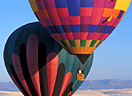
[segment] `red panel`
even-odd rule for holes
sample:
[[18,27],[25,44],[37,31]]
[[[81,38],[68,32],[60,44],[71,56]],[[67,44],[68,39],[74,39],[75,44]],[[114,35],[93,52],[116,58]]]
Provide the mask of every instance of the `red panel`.
[[67,35],[66,37],[66,33],[60,33],[60,34],[63,39],[64,40],[68,40]]
[[104,41],[109,35],[107,32],[102,39]]
[[98,25],[102,16],[103,12],[104,9],[102,8],[93,8],[92,15],[91,24],[96,25]]
[[54,0],[43,0],[44,4],[45,2],[45,6],[47,9],[51,9],[56,8]]
[[57,8],[58,13],[60,17],[68,17],[69,15],[68,8]]
[[47,74],[48,86],[49,96],[52,96],[55,84],[57,75],[58,68],[59,58],[57,54],[53,52],[52,52],[48,54],[47,59]]
[[40,10],[35,12],[35,13],[38,17],[41,23],[44,27],[51,26],[53,25],[51,21],[50,20],[47,10],[46,9],[44,10]]
[[87,39],[89,40],[93,40],[94,34],[95,33],[88,32],[88,36]]
[[88,32],[80,32],[80,39],[83,40],[87,40]]
[[45,16],[42,10],[37,11],[35,12],[37,16],[39,19],[40,20],[46,19],[45,18]]
[[98,40],[102,40],[102,39],[105,35],[107,33],[101,33],[100,38],[99,36]]
[[80,16],[91,16],[92,14],[92,8],[81,7],[80,9],[81,11],[80,12]]
[[69,33],[66,33],[68,40],[73,40],[73,33],[71,32],[67,32]]
[[41,20],[40,23],[45,27],[52,26],[52,23],[48,22],[50,21],[45,19],[43,20]]
[[53,25],[61,25],[60,19],[57,12],[56,8],[52,9],[48,9],[47,12],[48,10],[48,14],[51,20]]
[[94,40],[98,40],[100,36],[102,33],[94,33],[93,41]]
[[62,96],[70,81],[72,77],[72,73],[71,72],[67,73],[64,77],[62,87],[60,93],[60,95],[58,96]]
[[116,3],[116,0],[111,1],[113,0],[105,0],[105,8],[109,8],[113,9]]
[[80,21],[80,23],[88,26],[89,23],[90,25],[91,20],[91,16],[81,16]]
[[74,40],[79,40],[80,38],[80,32],[73,32],[73,36]]
[[121,20],[121,19],[116,18],[115,22],[114,22],[113,26],[117,27],[117,26]]
[[[104,8],[105,2],[107,0],[94,0],[94,7]],[[111,2],[112,2],[112,1],[111,0]]]
[[34,86],[38,95],[39,96],[41,96],[40,84],[39,75],[38,60],[38,39],[36,35],[30,35],[27,41],[27,49],[26,47],[27,51],[27,62],[30,75]]
[[19,78],[20,81],[23,86],[29,95],[31,96],[31,94],[28,87],[23,74],[20,61],[19,57],[15,54],[12,54],[12,60],[14,68],[18,78]]
[[80,16],[70,16],[70,21],[71,25],[80,25]]
[[70,25],[70,22],[69,17],[60,17],[60,18],[62,25]]
[[45,6],[43,0],[36,0],[37,5],[39,10],[45,9]]

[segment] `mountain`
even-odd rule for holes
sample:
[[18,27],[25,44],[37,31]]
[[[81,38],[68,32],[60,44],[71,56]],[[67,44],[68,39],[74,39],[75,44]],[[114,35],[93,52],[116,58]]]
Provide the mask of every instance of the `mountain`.
[[121,89],[128,88],[132,88],[132,80],[115,80],[112,79],[108,80],[94,80],[88,81],[90,80],[83,82],[83,83],[80,87],[79,89],[82,90],[92,89],[90,90],[98,89]]
[[14,83],[10,82],[0,82],[0,91],[19,91],[15,85]]
[[[84,81],[82,85],[80,86],[79,90],[89,90],[104,89],[121,89],[128,88],[132,88],[132,80],[116,80],[110,79],[108,80],[88,80]],[[19,91],[15,85],[14,83],[10,82],[0,82],[0,91]]]

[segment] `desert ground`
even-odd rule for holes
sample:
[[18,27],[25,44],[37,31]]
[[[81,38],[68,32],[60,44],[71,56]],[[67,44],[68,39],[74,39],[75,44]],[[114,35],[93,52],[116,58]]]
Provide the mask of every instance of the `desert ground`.
[[128,88],[130,89],[108,89],[94,90],[81,90],[83,91],[79,90],[76,92],[75,93],[73,96],[132,96],[132,88]]
[[0,96],[24,96],[19,92],[14,92],[4,91],[0,91]]
[[[94,90],[79,90],[76,92],[75,93],[73,96],[132,96],[132,88],[128,88],[130,89],[108,89]],[[0,91],[0,96],[24,96],[19,92],[12,92],[4,91]]]

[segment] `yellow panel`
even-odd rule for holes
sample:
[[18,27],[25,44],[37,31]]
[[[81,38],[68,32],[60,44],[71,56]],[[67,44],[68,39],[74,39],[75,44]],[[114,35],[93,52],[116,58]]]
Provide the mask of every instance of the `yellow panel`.
[[86,53],[86,49],[89,47],[81,47],[81,51],[80,49],[81,54]]
[[89,47],[88,52],[90,54],[94,53],[93,52],[96,48],[97,47]]
[[72,50],[71,54],[92,54],[93,52],[96,48],[97,47],[71,47],[73,51]]
[[76,47],[70,47],[72,48],[72,52],[70,53],[74,54],[77,54]]
[[86,47],[85,51],[87,54],[90,47]]
[[86,40],[86,44],[85,47],[89,47],[92,41],[93,40]]
[[96,47],[101,40],[97,40],[93,47]]
[[77,53],[81,53],[81,47],[76,47],[76,49]]
[[80,47],[80,40],[75,40],[75,45],[76,47]]
[[119,9],[120,10],[127,11],[128,8],[131,1],[132,0],[117,0],[116,3],[114,10],[115,9]]
[[36,0],[29,0],[31,6],[33,11],[35,11],[33,12],[39,11],[38,7],[36,3]]

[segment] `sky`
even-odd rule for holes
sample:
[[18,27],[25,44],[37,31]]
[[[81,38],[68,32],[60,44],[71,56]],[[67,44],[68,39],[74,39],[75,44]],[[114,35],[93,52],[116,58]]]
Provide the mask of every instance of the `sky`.
[[[128,79],[132,80],[132,30],[132,2],[126,14],[118,26],[108,38],[98,47],[94,53],[94,58],[93,65],[89,74],[87,78],[87,80],[91,80],[110,79]],[[11,81],[11,80],[6,70],[4,63],[3,56],[3,52],[6,41],[12,32],[16,29],[20,27],[25,24],[32,22],[38,21],[33,12],[29,4],[28,0],[2,0],[0,4],[0,82],[4,82]]]

